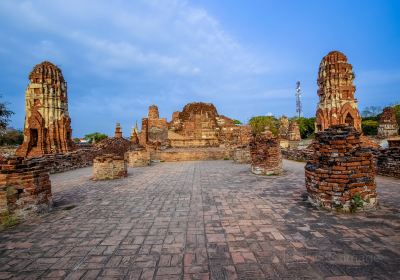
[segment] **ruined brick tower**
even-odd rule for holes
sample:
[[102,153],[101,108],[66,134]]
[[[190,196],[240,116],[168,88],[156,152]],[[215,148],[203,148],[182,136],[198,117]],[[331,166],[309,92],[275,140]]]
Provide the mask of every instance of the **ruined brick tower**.
[[319,101],[317,108],[315,127],[317,132],[323,131],[332,125],[345,124],[352,126],[357,130],[361,132],[361,118],[358,110],[357,101],[354,97],[354,94],[356,89],[353,83],[355,77],[352,69],[352,65],[347,62],[347,58],[343,53],[336,51],[332,51],[322,59],[320,64],[317,82],[319,87],[318,91]]
[[53,153],[65,153],[73,149],[71,122],[68,111],[67,84],[64,79],[61,70],[56,66],[48,61],[44,61],[34,67],[29,76],[30,81],[25,93],[25,106],[26,114],[24,128],[24,139],[23,143],[18,149],[16,154],[25,157],[33,157]]
[[395,110],[391,107],[386,107],[381,115],[379,123],[378,132],[378,137],[383,138],[385,138],[398,135],[398,131],[399,127],[397,123]]

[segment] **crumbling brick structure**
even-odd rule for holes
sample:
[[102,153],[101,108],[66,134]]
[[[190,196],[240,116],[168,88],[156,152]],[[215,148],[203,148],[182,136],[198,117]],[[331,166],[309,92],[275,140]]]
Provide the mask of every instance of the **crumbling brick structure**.
[[378,130],[378,137],[382,138],[386,138],[394,136],[397,136],[398,134],[399,127],[397,123],[395,110],[391,107],[387,107],[385,108],[384,108],[383,112],[380,118]]
[[139,145],[139,134],[137,122],[134,128],[133,126],[131,133],[130,140],[130,141],[132,145]]
[[271,175],[277,175],[282,173],[282,157],[279,139],[273,135],[271,131],[265,130],[264,132],[258,135],[254,136],[250,143],[251,165],[251,169],[254,174]]
[[246,163],[251,163],[251,157],[250,150],[249,146],[245,146],[241,147],[238,147],[233,150],[233,155],[232,157],[234,162],[237,163],[243,163],[248,164]]
[[52,204],[52,200],[51,183],[49,177],[49,173],[45,165],[41,162],[34,159],[29,160],[22,157],[8,157],[10,158],[0,160],[0,215],[13,215],[19,217],[24,217],[33,212],[39,212],[51,208]]
[[118,155],[123,157],[126,152],[132,148],[132,145],[130,141],[126,139],[122,138],[119,138],[114,137],[110,138],[106,138],[94,144],[93,149],[95,152],[96,150],[97,155],[108,154],[113,154]]
[[122,178],[127,176],[127,166],[126,162],[122,156],[111,154],[107,154],[105,155],[99,156],[94,159],[93,166],[93,180],[109,180]]
[[117,123],[116,126],[115,130],[115,134],[114,138],[121,138],[123,137],[122,133],[122,129],[120,123]]
[[316,132],[323,131],[332,125],[345,124],[354,127],[356,130],[361,132],[361,118],[358,109],[357,100],[353,97],[356,89],[353,83],[355,77],[352,69],[352,65],[348,63],[347,58],[343,53],[336,51],[332,51],[322,59],[319,68],[318,78],[317,82],[319,87],[318,91],[319,101],[317,108],[315,126]]
[[316,133],[316,141],[314,144],[314,156],[312,160],[308,162],[305,167],[306,185],[309,197],[309,201],[313,204],[331,210],[350,211],[360,209],[366,209],[375,207],[377,203],[377,197],[375,179],[375,169],[373,161],[373,155],[370,149],[361,147],[360,132],[356,131],[354,127],[345,125],[334,125],[322,132]]
[[125,157],[125,158],[129,167],[139,167],[146,166],[150,165],[150,152],[145,149],[136,149],[126,152]]
[[30,81],[25,93],[25,106],[26,114],[24,128],[24,139],[23,143],[18,149],[16,153],[18,156],[29,157],[34,157],[54,153],[65,153],[73,150],[71,122],[68,111],[67,85],[60,69],[52,63],[46,61],[35,66],[29,76]]
[[160,118],[158,108],[156,105],[151,105],[149,108],[148,117],[142,119],[142,129],[140,134],[139,141],[142,146],[146,146],[148,144],[153,145],[157,143],[162,146],[168,144],[168,124],[166,118]]
[[288,131],[287,138],[290,141],[301,141],[301,138],[299,126],[297,122],[298,121],[293,120],[292,122],[291,120]]
[[279,120],[279,137],[282,139],[287,139],[289,131],[289,119],[285,116],[281,116]]

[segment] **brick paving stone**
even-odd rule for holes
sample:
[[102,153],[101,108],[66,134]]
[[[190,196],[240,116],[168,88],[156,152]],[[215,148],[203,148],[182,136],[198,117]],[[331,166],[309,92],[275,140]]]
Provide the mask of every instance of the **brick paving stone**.
[[284,160],[284,173],[280,176],[258,176],[251,173],[249,165],[240,165],[227,161],[204,161],[200,162],[161,163],[152,166],[129,169],[127,178],[110,181],[90,181],[91,168],[84,168],[51,176],[55,206],[52,211],[0,232],[0,279],[210,279],[397,279],[400,274],[400,180],[378,176],[377,182],[380,205],[377,211],[352,214],[337,214],[313,208],[306,200],[306,192],[304,184],[304,164]]

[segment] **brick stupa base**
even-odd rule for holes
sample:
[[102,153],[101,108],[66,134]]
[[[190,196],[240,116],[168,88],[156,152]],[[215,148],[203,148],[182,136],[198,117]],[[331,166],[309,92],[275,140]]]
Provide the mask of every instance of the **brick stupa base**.
[[31,160],[26,160],[22,157],[10,157],[10,158],[0,160],[0,216],[9,215],[13,215],[19,218],[26,218],[32,213],[47,210],[52,207],[52,201],[51,182],[49,178],[49,173],[44,164],[39,161]]
[[139,167],[146,166],[150,165],[150,152],[145,149],[138,149],[136,150],[128,151],[125,155],[125,157],[127,161],[129,167]]
[[272,135],[271,131],[267,130],[259,135],[255,136],[252,140],[250,144],[251,164],[251,170],[254,174],[263,175],[278,175],[282,173],[282,157],[279,140],[278,138]]
[[308,162],[305,167],[306,185],[309,197],[309,201],[313,204],[330,210],[353,211],[374,208],[377,204],[377,197],[375,179],[375,170],[373,162],[373,155],[369,149],[361,147],[360,133],[352,127],[343,125],[336,125],[316,134],[316,141],[314,145],[315,152],[312,160]]
[[122,156],[110,154],[99,156],[94,159],[93,166],[93,180],[109,180],[122,178],[127,176],[127,166],[126,162]]

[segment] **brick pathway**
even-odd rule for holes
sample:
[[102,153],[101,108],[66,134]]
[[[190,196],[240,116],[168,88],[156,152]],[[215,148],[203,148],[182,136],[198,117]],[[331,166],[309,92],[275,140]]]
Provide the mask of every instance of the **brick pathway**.
[[341,215],[313,209],[304,199],[304,177],[303,164],[286,161],[284,167],[286,171],[283,176],[263,177],[251,175],[248,165],[238,165],[228,161],[164,163],[149,167],[130,169],[128,178],[120,180],[101,182],[90,181],[91,167],[52,176],[55,207],[53,211],[0,233],[0,279],[12,278],[21,279],[49,278],[84,279],[210,279],[353,279],[389,279],[399,279],[400,273],[400,180],[380,177],[378,183],[381,207],[377,212]]

